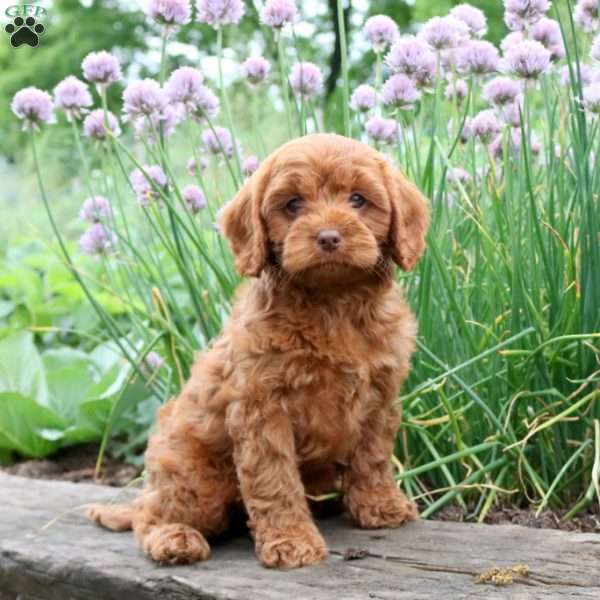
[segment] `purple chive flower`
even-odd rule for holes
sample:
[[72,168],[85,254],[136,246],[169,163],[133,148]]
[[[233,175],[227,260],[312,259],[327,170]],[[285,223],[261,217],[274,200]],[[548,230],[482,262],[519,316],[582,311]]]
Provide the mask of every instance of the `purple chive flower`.
[[206,199],[202,190],[197,185],[187,185],[182,191],[182,196],[189,210],[194,215],[207,205]]
[[579,0],[574,10],[574,15],[573,15],[575,23],[585,31],[589,33],[597,30],[600,23],[600,0]]
[[471,121],[471,126],[473,135],[481,140],[485,144],[489,143],[501,130],[501,124],[496,116],[495,111],[488,109],[479,112]]
[[154,188],[157,187],[166,190],[168,182],[167,178],[162,168],[159,165],[143,166],[143,171],[140,169],[136,169],[130,174],[129,179],[139,204],[144,207],[148,205],[150,201],[156,200],[160,198],[160,193]]
[[550,51],[552,60],[559,60],[565,57],[566,53],[559,23],[552,19],[543,17],[531,26],[530,33],[531,39],[540,42],[546,49]]
[[162,123],[162,131],[165,136],[170,136],[174,131],[176,126],[180,120],[180,115],[174,106],[168,105],[159,113],[154,113],[149,116],[139,117],[135,119],[133,123],[135,133],[138,138],[147,140],[151,144],[157,143],[157,134]]
[[241,0],[197,0],[196,5],[197,13],[197,20],[202,23],[206,23],[216,29],[228,24],[238,24],[244,13],[244,6]]
[[103,196],[97,195],[87,198],[83,203],[79,216],[82,220],[88,221],[92,223],[99,222],[105,219],[110,219],[112,216],[112,210],[108,199]]
[[218,115],[220,107],[220,102],[218,98],[211,89],[204,85],[203,85],[200,91],[198,98],[196,110],[193,116],[196,120],[201,121],[204,119],[213,119]]
[[446,87],[445,92],[445,96],[448,100],[455,101],[459,104],[465,99],[468,93],[468,86],[467,82],[461,79],[458,79],[454,81],[449,81]]
[[513,102],[522,91],[522,86],[516,81],[508,77],[501,76],[493,79],[484,86],[482,95],[485,100],[494,105],[499,106],[503,106]]
[[194,157],[188,159],[186,166],[186,170],[190,176],[195,176],[206,170],[208,166],[208,162],[205,158],[201,157],[198,163]]
[[113,55],[105,51],[93,52],[87,55],[82,62],[82,68],[85,79],[102,87],[106,87],[122,78],[121,68],[118,59]]
[[[584,87],[600,79],[600,73],[588,65],[583,63],[579,63],[579,72],[575,62],[571,66],[575,81],[580,75],[582,86]],[[567,64],[560,69],[560,82],[561,86],[571,86],[571,72]]]
[[323,76],[318,66],[311,62],[300,62],[293,66],[290,76],[290,84],[295,94],[305,98],[309,98],[317,93],[321,89],[323,82]]
[[85,109],[93,104],[92,98],[87,85],[75,77],[71,75],[61,81],[54,89],[54,102],[56,107],[64,110],[68,121],[81,118],[82,113]]
[[503,159],[504,153],[504,139],[502,134],[498,134],[488,145],[488,151],[491,156],[497,159]]
[[255,57],[250,57],[245,60],[241,67],[242,73],[249,83],[256,85],[264,81],[269,75],[271,68],[270,62],[260,56]]
[[471,39],[467,37],[467,40],[462,42],[460,45],[454,48],[449,48],[438,52],[439,57],[441,60],[441,65],[446,73],[452,73],[456,72],[456,56],[459,49],[461,47]]
[[454,7],[450,12],[450,16],[460,20],[467,25],[472,38],[481,38],[487,33],[487,20],[483,12],[479,9],[467,4],[461,4]]
[[598,35],[594,38],[590,52],[590,56],[593,60],[600,61],[600,35]]
[[543,16],[551,6],[549,0],[504,0],[505,14],[505,22],[509,29],[516,31],[523,31],[527,30]]
[[[105,116],[103,109],[97,109],[90,112],[84,120],[83,127],[85,135],[100,141],[106,139]],[[106,119],[109,132],[116,136],[120,135],[121,131],[117,117],[111,112],[107,110]]]
[[475,40],[468,43],[457,51],[456,64],[459,71],[467,74],[478,75],[485,75],[497,71],[500,65],[500,61],[498,51],[494,45],[489,42],[480,40]]
[[525,38],[522,32],[518,31],[515,31],[508,34],[502,41],[500,45],[503,54],[507,53],[509,49],[521,43]]
[[183,66],[172,72],[165,85],[165,93],[167,98],[170,103],[183,106],[187,114],[192,113],[196,110],[201,95],[203,91],[203,75],[198,69],[187,66]]
[[89,255],[104,255],[109,254],[113,247],[114,243],[114,235],[110,233],[106,227],[101,223],[96,222],[89,227],[80,238],[79,245],[82,252]]
[[399,36],[399,32],[397,24],[389,17],[385,15],[374,15],[365,22],[363,29],[363,34],[371,44],[375,52],[380,54],[393,44]]
[[[504,141],[503,136],[499,133],[489,145],[488,148],[491,155],[498,159],[504,158]],[[509,141],[510,148],[514,151],[520,151],[522,147],[522,131],[519,127],[511,129]],[[536,134],[532,132],[531,135],[531,144],[530,148],[533,155],[537,156],[541,151],[541,144]]]
[[368,120],[365,127],[368,136],[376,142],[389,143],[393,143],[397,140],[398,134],[398,126],[396,121],[392,119],[387,119],[379,116],[375,116]]
[[583,90],[583,102],[586,109],[590,112],[594,114],[600,114],[600,82],[596,82],[586,86]]
[[156,81],[151,79],[144,79],[135,81],[126,87],[123,93],[123,110],[129,119],[134,119],[138,117],[150,117],[161,113],[165,108],[167,101],[164,91]]
[[219,99],[207,86],[202,83],[203,79],[202,75],[200,71],[191,67],[181,67],[172,73],[166,85],[165,89],[168,100],[175,105],[182,108],[186,116],[193,116],[199,120],[206,118],[211,119],[217,116],[220,106]]
[[416,88],[412,80],[402,73],[393,75],[387,80],[382,89],[381,96],[384,104],[403,109],[409,109],[413,107],[414,103],[420,99],[421,93]]
[[24,120],[23,129],[39,130],[39,123],[49,123],[53,121],[54,117],[53,110],[54,106],[50,95],[46,92],[34,87],[28,87],[22,89],[15,94],[11,103],[11,110],[18,118]]
[[455,167],[447,172],[447,182],[457,187],[460,183],[463,187],[469,183],[471,179],[471,175],[465,170],[459,167]]
[[249,155],[243,162],[242,166],[242,170],[245,176],[249,177],[258,169],[259,165],[259,161],[258,157],[254,155]]
[[354,110],[361,112],[367,112],[373,109],[377,103],[377,92],[371,85],[362,84],[357,87],[351,97],[351,105]]
[[165,363],[164,359],[155,351],[150,351],[145,357],[143,361],[144,366],[151,371],[154,372],[158,371]]
[[222,127],[215,127],[212,129],[206,129],[202,134],[202,140],[205,147],[208,152],[214,155],[223,154],[228,157],[233,156],[234,148],[233,140],[229,130]]
[[501,114],[504,122],[512,127],[517,128],[521,126],[521,120],[523,113],[522,98],[523,97],[519,95],[513,102],[501,107]]
[[423,39],[433,48],[437,51],[455,48],[469,37],[469,30],[466,24],[462,21],[452,16],[434,17],[427,22],[419,33],[419,37]]
[[401,73],[411,78],[418,86],[423,87],[432,83],[435,77],[437,66],[437,60],[435,55],[426,42],[414,36],[403,36],[391,47],[390,51],[386,57],[386,63],[391,70],[396,73]]
[[506,61],[508,69],[519,76],[525,79],[535,79],[549,69],[551,55],[549,51],[537,41],[526,40],[508,49],[506,56]]
[[[473,135],[472,124],[472,118],[467,117],[462,124],[459,134],[459,138],[462,143],[466,143]],[[452,125],[453,124],[449,123],[448,128],[450,134],[452,134]]]
[[[532,131],[531,136],[531,141],[530,148],[533,155],[537,156],[541,153],[542,145],[536,133]],[[522,132],[521,129],[514,129],[512,133],[512,140],[514,145],[519,148],[521,147]]]
[[297,19],[298,12],[295,0],[267,0],[260,12],[260,19],[261,23],[270,27],[277,29],[282,29],[285,25],[293,23]]
[[171,26],[170,27],[182,25],[189,23],[191,19],[191,8],[189,0],[146,0],[144,7],[145,14],[161,25]]

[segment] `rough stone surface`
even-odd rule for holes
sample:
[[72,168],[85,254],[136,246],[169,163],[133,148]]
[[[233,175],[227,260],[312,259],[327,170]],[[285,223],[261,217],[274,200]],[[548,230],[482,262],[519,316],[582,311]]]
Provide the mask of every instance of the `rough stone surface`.
[[[93,526],[82,516],[86,502],[120,501],[129,493],[101,486],[32,480],[0,474],[0,600],[147,600],[151,599],[172,600],[325,600],[409,600],[442,599],[531,600],[557,598],[600,600],[600,536],[508,526],[495,526],[434,522],[416,522],[397,530],[359,531],[344,519],[329,519],[318,522],[332,552],[322,566],[286,571],[267,570],[257,563],[250,538],[241,537],[214,544],[212,556],[206,563],[182,567],[160,567],[145,559],[137,550],[131,533],[114,534]],[[476,584],[475,576],[492,567],[509,567],[517,564],[527,564],[531,574],[505,587]]]

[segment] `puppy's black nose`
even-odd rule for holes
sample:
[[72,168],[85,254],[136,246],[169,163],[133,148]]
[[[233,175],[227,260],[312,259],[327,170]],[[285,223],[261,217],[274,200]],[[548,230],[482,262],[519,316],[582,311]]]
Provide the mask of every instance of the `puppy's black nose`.
[[342,239],[340,234],[337,230],[331,229],[327,229],[319,232],[317,236],[317,243],[322,250],[328,252],[332,252],[336,250],[340,246]]

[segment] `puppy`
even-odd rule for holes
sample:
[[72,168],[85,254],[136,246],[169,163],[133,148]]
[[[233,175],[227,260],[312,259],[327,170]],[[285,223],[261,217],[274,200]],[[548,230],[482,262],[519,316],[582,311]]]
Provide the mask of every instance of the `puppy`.
[[421,193],[371,147],[339,135],[317,134],[291,141],[268,157],[222,212],[219,226],[231,245],[239,273],[254,278],[240,289],[229,321],[220,337],[198,359],[180,396],[162,407],[145,456],[147,479],[144,491],[131,505],[91,506],[88,514],[93,521],[112,530],[132,529],[145,554],[162,563],[192,563],[209,557],[208,538],[226,530],[232,509],[243,504],[259,558],[267,567],[297,567],[319,563],[327,556],[327,547],[312,518],[306,496],[339,490],[356,525],[365,528],[396,527],[417,517],[416,506],[398,489],[390,465],[399,418],[395,404],[413,352],[417,324],[394,281],[394,264],[407,271],[413,268],[424,250],[429,208]]

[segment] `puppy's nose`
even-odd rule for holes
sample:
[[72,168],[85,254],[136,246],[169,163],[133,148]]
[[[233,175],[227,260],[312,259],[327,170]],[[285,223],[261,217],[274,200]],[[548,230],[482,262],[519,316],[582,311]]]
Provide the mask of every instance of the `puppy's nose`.
[[342,240],[341,235],[337,230],[331,229],[327,229],[319,232],[317,236],[317,243],[322,250],[328,252],[332,252],[336,250],[340,245]]

